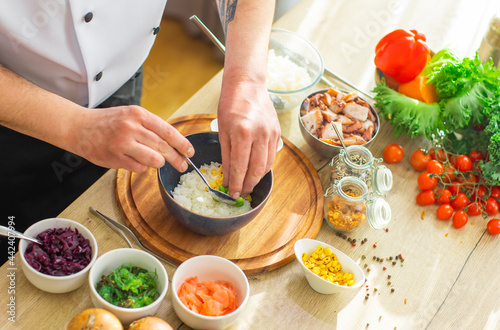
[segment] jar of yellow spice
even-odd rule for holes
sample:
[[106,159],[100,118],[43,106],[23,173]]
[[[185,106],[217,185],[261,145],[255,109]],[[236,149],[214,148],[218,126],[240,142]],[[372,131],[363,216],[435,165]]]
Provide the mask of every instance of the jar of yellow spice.
[[341,232],[350,232],[358,228],[366,222],[374,229],[381,229],[387,226],[391,218],[391,210],[389,205],[384,199],[370,191],[365,183],[357,177],[347,176],[332,184],[327,190],[325,194],[325,208],[324,213],[325,219],[329,226],[336,231]]

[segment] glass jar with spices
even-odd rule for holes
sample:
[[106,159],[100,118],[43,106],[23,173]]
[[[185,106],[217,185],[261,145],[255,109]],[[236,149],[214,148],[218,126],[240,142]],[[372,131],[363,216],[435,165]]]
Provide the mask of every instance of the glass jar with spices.
[[365,147],[357,145],[354,145],[340,150],[339,154],[332,158],[331,164],[331,184],[347,176],[352,176],[361,179],[367,186],[369,190],[377,194],[386,195],[392,188],[393,181],[392,172],[384,165],[376,165],[376,163],[381,162],[381,159],[375,159],[369,150]]
[[325,194],[325,204],[324,217],[329,226],[336,231],[341,232],[350,232],[358,228],[366,222],[374,229],[380,229],[386,227],[391,218],[391,210],[389,204],[382,198],[378,196],[373,196],[373,192],[369,192],[367,185],[361,179],[351,176],[347,176],[333,184],[328,188]]

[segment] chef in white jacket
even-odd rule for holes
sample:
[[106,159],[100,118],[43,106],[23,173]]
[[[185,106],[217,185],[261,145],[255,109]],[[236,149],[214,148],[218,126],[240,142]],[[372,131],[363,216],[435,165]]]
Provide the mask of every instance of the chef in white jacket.
[[[160,168],[166,161],[183,172],[188,166],[176,152],[192,157],[194,151],[190,143],[171,126],[139,105],[142,76],[141,67],[148,55],[158,32],[166,0],[0,0],[0,122],[0,192],[1,224],[9,217],[15,217],[19,224],[16,229],[22,231],[24,225],[49,216],[55,216],[98,178],[108,168],[123,168],[140,173],[150,167]],[[233,197],[248,193],[272,165],[280,135],[279,122],[266,90],[267,49],[274,10],[274,0],[217,0],[225,35],[226,50],[222,88],[218,109],[220,139],[223,153],[224,181]]]

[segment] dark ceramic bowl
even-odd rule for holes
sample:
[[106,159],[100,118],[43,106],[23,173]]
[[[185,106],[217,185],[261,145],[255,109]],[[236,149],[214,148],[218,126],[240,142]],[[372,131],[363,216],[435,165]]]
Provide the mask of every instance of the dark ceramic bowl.
[[[172,192],[178,184],[183,173],[179,172],[167,162],[162,168],[158,169],[158,182],[162,198],[169,211],[180,224],[192,231],[203,235],[214,236],[227,234],[235,231],[245,226],[258,215],[265,205],[270,195],[273,184],[273,176],[272,171],[266,174],[253,190],[252,195],[251,210],[245,213],[235,216],[218,218],[197,214],[185,208],[176,202],[172,196]],[[198,168],[202,165],[212,162],[222,163],[220,146],[217,132],[202,132],[185,136],[192,144],[195,150],[195,154],[191,159]],[[194,170],[189,167],[188,171]]]
[[[327,143],[322,141],[307,130],[301,118],[300,111],[298,117],[300,130],[303,137],[309,146],[318,153],[327,158],[332,158],[338,154],[342,148],[342,146],[338,146]],[[370,109],[376,118],[377,129],[371,139],[361,146],[367,147],[371,144],[378,134],[380,126],[380,121],[379,114],[375,110],[369,103]],[[315,92],[307,96],[303,103],[308,99],[314,95],[320,93],[324,93],[329,89],[322,89]],[[348,91],[340,90],[343,92],[348,93]]]

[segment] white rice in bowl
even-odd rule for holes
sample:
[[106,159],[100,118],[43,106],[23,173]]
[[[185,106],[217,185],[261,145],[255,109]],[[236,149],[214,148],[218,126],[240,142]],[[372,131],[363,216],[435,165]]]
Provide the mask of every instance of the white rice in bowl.
[[274,49],[270,49],[268,52],[267,77],[267,88],[271,90],[280,91],[291,91],[300,89],[312,84],[312,79],[305,68],[298,65],[286,56],[276,55]]
[[[213,217],[229,217],[238,215],[250,211],[252,208],[249,201],[245,198],[243,206],[239,207],[214,200],[207,190],[206,185],[194,170],[184,174],[180,178],[179,183],[173,191],[172,195],[175,201],[185,208],[195,213],[206,216]],[[200,170],[209,183],[214,182],[221,177],[221,164],[212,161],[210,165],[205,164],[200,167]]]

